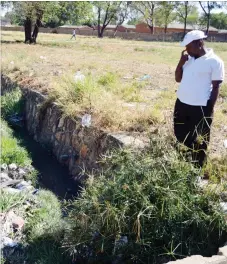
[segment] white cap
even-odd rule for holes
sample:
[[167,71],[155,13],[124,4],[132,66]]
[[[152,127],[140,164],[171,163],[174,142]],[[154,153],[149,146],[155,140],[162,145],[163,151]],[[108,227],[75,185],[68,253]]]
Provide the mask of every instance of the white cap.
[[192,42],[192,41],[206,38],[208,37],[203,33],[205,32],[198,30],[193,30],[189,32],[185,35],[185,36],[182,42],[181,41],[181,46],[185,46]]

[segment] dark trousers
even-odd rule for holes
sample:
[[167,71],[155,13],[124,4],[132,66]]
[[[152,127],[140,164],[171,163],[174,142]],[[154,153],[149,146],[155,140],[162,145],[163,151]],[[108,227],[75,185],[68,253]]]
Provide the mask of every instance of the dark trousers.
[[174,132],[176,137],[179,142],[184,144],[191,150],[192,154],[192,159],[197,167],[203,167],[206,157],[206,152],[210,139],[210,131],[212,122],[213,114],[213,110],[209,100],[208,99],[207,106],[194,106],[183,103],[177,98],[175,105],[174,114]]

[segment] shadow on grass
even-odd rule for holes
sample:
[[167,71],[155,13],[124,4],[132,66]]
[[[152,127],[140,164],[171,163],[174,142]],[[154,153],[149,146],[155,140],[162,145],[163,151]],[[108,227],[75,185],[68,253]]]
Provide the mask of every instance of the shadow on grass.
[[7,40],[1,40],[1,43],[4,44],[16,44],[21,43],[25,44],[24,41],[20,40],[13,40],[15,41]]
[[76,181],[70,176],[67,168],[62,166],[57,160],[51,153],[48,149],[44,148],[41,144],[35,141],[28,133],[24,128],[17,127],[13,127],[14,129],[14,135],[19,141],[19,145],[25,148],[30,154],[32,160],[32,164],[35,169],[39,172],[39,176],[38,181],[41,186],[48,189],[58,196],[59,199],[64,199],[68,200],[78,196],[80,189],[80,184]]
[[46,235],[38,238],[34,240],[26,246],[20,246],[12,248],[7,247],[3,248],[3,257],[6,264],[23,264],[21,263],[32,264],[73,264],[73,258],[69,254],[62,246],[61,240],[56,240],[59,234]]
[[62,247],[62,240],[56,241],[56,236],[58,236],[58,234],[55,235],[46,235],[38,238],[31,243],[26,249],[26,254],[27,264],[31,264],[35,263],[40,264],[73,264],[72,257],[70,257],[68,252],[63,248]]

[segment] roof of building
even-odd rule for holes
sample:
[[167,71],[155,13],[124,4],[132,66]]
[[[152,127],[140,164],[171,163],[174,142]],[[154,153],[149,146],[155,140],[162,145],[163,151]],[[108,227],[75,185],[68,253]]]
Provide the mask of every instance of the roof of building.
[[[136,27],[137,26],[133,25],[121,24],[123,25],[119,25],[119,26],[130,29],[135,29]],[[109,26],[108,24],[106,28],[111,28],[115,29],[117,26],[118,25],[113,25],[109,24]]]
[[123,24],[120,26],[130,29],[135,29],[137,27],[135,25],[131,25]]
[[223,29],[224,30],[218,30],[218,33],[225,34],[227,33],[227,30]]
[[[184,29],[184,24],[178,23],[170,23],[168,26],[168,28],[174,29],[172,28],[180,29]],[[204,26],[200,26],[196,25],[194,26],[187,24],[186,29],[191,30],[199,29],[202,30],[206,30],[206,27]],[[219,30],[211,26],[209,28],[210,31],[217,31]]]
[[91,28],[85,25],[80,26],[82,25],[78,26],[79,25],[62,25],[64,26],[60,26],[60,28],[72,28],[70,29],[78,28],[76,29],[84,28],[88,29]]
[[[184,29],[184,24],[182,23],[170,23],[167,28],[170,29]],[[202,30],[206,30],[206,26],[202,26],[194,25],[194,26],[187,24],[186,29],[191,30],[199,29]],[[210,31],[217,31],[219,30],[211,26],[209,28]],[[138,24],[147,24],[144,22],[140,23]],[[154,27],[158,27],[160,26],[156,26]],[[162,28],[161,26],[160,28]]]

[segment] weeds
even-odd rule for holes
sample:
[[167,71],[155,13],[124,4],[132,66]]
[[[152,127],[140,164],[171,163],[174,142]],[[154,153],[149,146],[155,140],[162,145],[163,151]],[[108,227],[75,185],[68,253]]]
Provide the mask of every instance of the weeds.
[[[74,227],[67,238],[83,261],[89,259],[90,263],[107,263],[121,255],[123,263],[159,263],[181,257],[198,253],[207,256],[215,254],[218,247],[222,242],[222,238],[226,239],[226,224],[220,208],[218,195],[204,192],[196,185],[196,172],[191,165],[180,158],[171,145],[161,137],[155,139],[152,139],[150,148],[142,153],[134,153],[128,150],[123,150],[106,157],[104,162],[108,164],[108,168],[98,177],[90,177],[80,199],[73,202],[74,208],[71,214],[71,222]],[[120,247],[116,247],[117,242],[122,236],[127,236],[127,243]]]
[[222,84],[221,88],[220,89],[220,97],[227,98],[227,84]]
[[[79,114],[88,113],[92,114],[93,124],[106,129],[112,128],[116,130],[136,130],[136,127],[144,125],[143,131],[151,124],[162,122],[163,118],[161,112],[154,107],[148,106],[144,110],[144,106],[139,104],[143,99],[140,93],[140,86],[137,82],[131,83],[133,85],[121,83],[119,77],[114,73],[109,72],[101,76],[97,79],[91,76],[87,77],[84,82],[75,83],[75,81],[69,76],[65,76],[59,83],[54,85],[55,87],[51,95],[53,98],[62,109],[65,115],[71,116],[75,116]],[[131,108],[124,104],[125,101],[139,103]],[[109,104],[110,101],[115,103]]]
[[25,201],[27,197],[27,195],[23,193],[20,193],[10,194],[2,189],[1,188],[0,195],[0,202],[1,212],[3,213],[8,211],[16,207],[22,207],[22,205]]
[[23,108],[22,92],[21,91],[19,88],[16,88],[16,89],[9,93],[7,93],[3,96],[1,98],[1,114],[3,118],[7,118],[14,114],[20,114]]
[[0,159],[1,163],[12,164],[10,163],[15,163],[18,165],[24,166],[31,165],[31,160],[28,153],[24,147],[19,146],[18,141],[12,136],[12,132],[4,121],[1,120],[1,155]]

